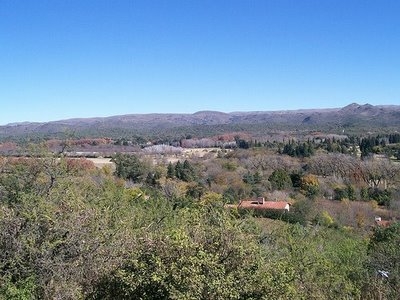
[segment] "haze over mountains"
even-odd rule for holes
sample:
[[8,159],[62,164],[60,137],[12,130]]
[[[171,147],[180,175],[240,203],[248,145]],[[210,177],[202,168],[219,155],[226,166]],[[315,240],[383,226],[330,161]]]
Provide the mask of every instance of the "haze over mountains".
[[72,132],[78,136],[114,136],[128,134],[147,134],[156,132],[168,134],[179,131],[181,128],[184,132],[197,131],[201,128],[207,128],[212,133],[221,130],[225,132],[241,130],[246,131],[269,129],[290,130],[324,130],[328,132],[359,131],[366,132],[371,131],[376,132],[390,130],[400,130],[400,105],[376,106],[368,104],[361,105],[356,102],[342,108],[275,111],[233,112],[227,113],[212,111],[202,111],[191,114],[132,114],[94,118],[78,118],[48,122],[30,122],[16,123],[0,126],[0,136],[2,140],[33,135],[46,136],[55,136],[67,132]]

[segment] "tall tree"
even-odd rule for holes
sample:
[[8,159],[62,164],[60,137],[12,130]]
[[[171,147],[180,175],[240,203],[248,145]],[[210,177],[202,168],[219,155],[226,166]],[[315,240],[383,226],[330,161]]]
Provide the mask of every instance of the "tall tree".
[[135,155],[118,153],[118,154],[114,155],[112,159],[116,166],[115,175],[124,179],[132,180],[134,182],[140,182],[142,181],[147,169],[144,163]]
[[171,178],[171,179],[175,177],[175,171],[173,166],[171,162],[170,161],[167,167],[167,178]]

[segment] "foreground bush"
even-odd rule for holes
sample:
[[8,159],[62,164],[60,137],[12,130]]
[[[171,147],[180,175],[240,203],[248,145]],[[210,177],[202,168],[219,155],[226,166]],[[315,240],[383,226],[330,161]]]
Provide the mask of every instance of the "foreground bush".
[[[196,198],[165,198],[152,191],[149,199],[138,187],[126,188],[124,180],[115,178],[107,172],[92,169],[78,172],[67,167],[63,160],[40,159],[32,163],[5,164],[0,177],[0,298],[9,299],[360,299],[363,292],[372,288],[366,280],[373,270],[367,261],[378,261],[383,248],[373,245],[367,253],[367,240],[348,231],[322,227],[308,227],[280,222],[273,229],[257,225],[260,220],[249,216],[236,217],[217,201],[200,201]],[[392,288],[390,296],[398,296]],[[387,239],[396,243],[398,239]]]

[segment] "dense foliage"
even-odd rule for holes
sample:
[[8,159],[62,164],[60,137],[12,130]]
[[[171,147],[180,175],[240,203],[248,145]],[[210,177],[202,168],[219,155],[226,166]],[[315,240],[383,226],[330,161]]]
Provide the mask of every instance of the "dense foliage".
[[[163,156],[150,159],[138,154],[116,154],[113,158],[115,169],[109,167],[97,168],[87,159],[71,159],[41,150],[25,158],[0,157],[0,299],[399,299],[399,264],[400,229],[397,223],[371,231],[369,218],[373,219],[373,205],[395,217],[398,191],[398,166],[387,160],[360,159],[350,153],[322,151],[316,147],[308,148],[312,141],[302,144],[295,143],[300,155],[287,155],[255,143],[255,147],[218,152],[215,156],[168,161]],[[237,203],[239,199],[261,195],[292,202],[290,213],[254,214],[224,207],[227,202]]]

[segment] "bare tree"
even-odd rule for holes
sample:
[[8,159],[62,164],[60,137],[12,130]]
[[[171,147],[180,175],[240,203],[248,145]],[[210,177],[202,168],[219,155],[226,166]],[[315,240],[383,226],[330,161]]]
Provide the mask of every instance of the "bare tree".
[[369,186],[375,188],[382,186],[386,189],[391,182],[391,181],[395,179],[399,171],[399,167],[393,164],[390,160],[386,159],[376,159],[372,158],[367,160],[362,161],[359,166],[360,175],[364,182]]

